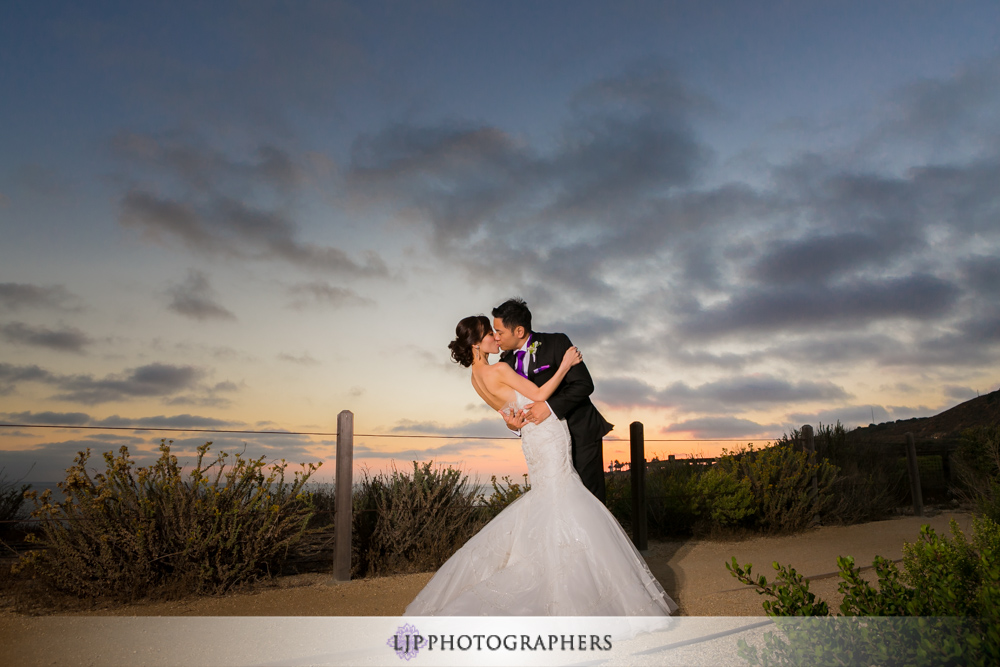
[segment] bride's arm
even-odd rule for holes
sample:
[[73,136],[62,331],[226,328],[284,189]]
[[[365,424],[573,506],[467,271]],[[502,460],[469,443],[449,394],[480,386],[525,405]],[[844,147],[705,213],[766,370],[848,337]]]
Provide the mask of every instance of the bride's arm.
[[581,362],[581,357],[576,347],[572,347],[567,350],[559,367],[553,376],[541,386],[536,385],[504,363],[499,363],[495,365],[498,369],[500,374],[500,380],[522,395],[534,401],[545,401],[552,395],[571,367]]

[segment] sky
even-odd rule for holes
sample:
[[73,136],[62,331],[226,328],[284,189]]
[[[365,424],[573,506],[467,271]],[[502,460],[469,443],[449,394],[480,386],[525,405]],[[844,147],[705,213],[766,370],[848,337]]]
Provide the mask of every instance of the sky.
[[142,427],[334,432],[342,409],[355,414],[355,469],[375,472],[429,460],[485,478],[526,472],[519,445],[447,355],[457,321],[520,295],[532,309],[535,330],[564,332],[583,350],[596,387],[593,400],[615,428],[605,446],[605,462],[628,459],[628,424],[643,422],[647,456],[713,455],[746,442],[764,443],[806,423],[857,425],[931,415],[1000,386],[1000,9],[996,2],[378,2],[11,2],[0,11],[0,422],[101,428],[0,428],[0,467],[7,478],[47,483],[61,478],[78,450],[99,454],[126,445],[139,465],[154,461],[161,436],[188,462],[198,444],[298,463],[323,461],[318,481],[334,473],[334,437],[153,432]]

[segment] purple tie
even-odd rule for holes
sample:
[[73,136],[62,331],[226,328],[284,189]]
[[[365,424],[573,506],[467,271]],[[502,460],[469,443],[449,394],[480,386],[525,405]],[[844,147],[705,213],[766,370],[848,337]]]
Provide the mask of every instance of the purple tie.
[[528,377],[527,376],[524,370],[524,358],[526,354],[526,350],[519,350],[515,352],[516,357],[515,370],[516,372],[524,377]]

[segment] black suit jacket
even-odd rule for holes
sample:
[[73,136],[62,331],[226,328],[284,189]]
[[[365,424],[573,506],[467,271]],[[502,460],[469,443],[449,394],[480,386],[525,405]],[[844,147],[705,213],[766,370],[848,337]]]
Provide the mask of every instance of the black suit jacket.
[[[572,367],[547,402],[557,419],[566,419],[574,445],[584,445],[595,442],[612,430],[613,426],[604,419],[589,398],[594,390],[593,380],[583,362]],[[566,351],[572,344],[566,334],[533,332],[530,344],[538,343],[534,357],[530,353],[525,356],[526,371],[529,379],[539,387],[553,376],[560,364]],[[501,360],[514,368],[517,360],[513,351],[505,351],[501,356]]]

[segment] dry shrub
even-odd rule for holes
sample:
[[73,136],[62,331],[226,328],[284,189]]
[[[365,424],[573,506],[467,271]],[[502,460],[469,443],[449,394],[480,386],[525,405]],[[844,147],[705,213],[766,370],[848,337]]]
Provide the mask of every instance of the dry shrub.
[[[682,535],[690,534],[703,506],[703,496],[699,484],[703,471],[701,466],[675,461],[647,470],[645,485],[647,500],[647,522],[648,534],[655,536]],[[628,481],[628,511],[631,515],[631,479]]]
[[528,481],[528,475],[523,473],[524,485],[512,481],[509,476],[502,477],[502,481],[498,482],[495,475],[491,476],[491,482],[493,493],[488,497],[482,495],[478,496],[479,504],[485,510],[486,518],[490,520],[495,517],[513,502],[530,490],[531,486]]
[[[814,441],[817,455],[835,465],[839,471],[832,488],[834,500],[822,517],[825,523],[853,524],[877,520],[890,516],[899,504],[906,501],[906,470],[897,456],[886,453],[885,448],[876,446],[868,442],[848,439],[846,430],[838,420],[834,425],[819,424],[815,432]],[[784,438],[783,442],[796,442],[801,438],[801,432],[795,429],[791,435]]]
[[478,505],[475,490],[461,471],[453,468],[434,468],[431,461],[421,464],[414,462],[412,475],[394,470],[390,473],[370,476],[366,471],[353,498],[353,576],[365,576],[428,571],[436,569],[442,564],[485,524],[489,517],[488,511]]
[[5,543],[18,533],[21,527],[18,522],[25,517],[24,507],[25,493],[30,489],[30,485],[9,481],[4,473],[4,469],[0,468],[0,541]]
[[120,600],[131,600],[153,592],[218,593],[275,571],[291,546],[301,537],[312,511],[301,487],[319,465],[305,465],[286,483],[284,461],[265,470],[264,457],[246,459],[237,453],[235,463],[227,469],[224,452],[210,464],[203,462],[211,442],[199,447],[196,465],[186,479],[167,442],[160,443],[161,456],[152,466],[135,468],[127,448],[105,453],[106,472],[91,477],[85,468],[91,451],[79,453],[65,480],[58,485],[66,499],[54,503],[49,492],[27,494],[36,502],[32,516],[42,521],[30,539],[41,548],[23,555],[19,567],[39,576],[59,590],[90,597],[109,595]]

